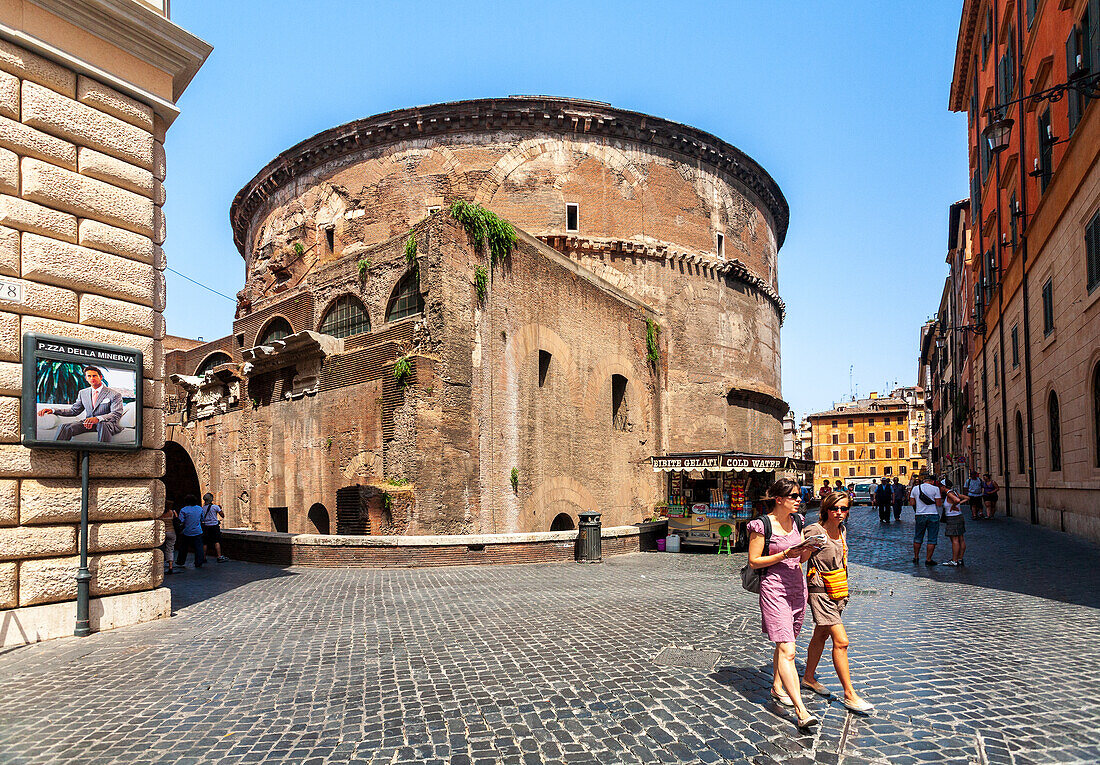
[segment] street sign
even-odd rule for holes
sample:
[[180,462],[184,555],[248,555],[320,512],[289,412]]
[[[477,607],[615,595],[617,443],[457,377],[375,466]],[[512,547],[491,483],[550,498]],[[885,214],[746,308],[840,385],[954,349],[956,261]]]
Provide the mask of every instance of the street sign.
[[80,451],[135,451],[142,447],[142,352],[136,349],[68,338],[27,333],[23,337],[22,442],[26,447],[68,449]]

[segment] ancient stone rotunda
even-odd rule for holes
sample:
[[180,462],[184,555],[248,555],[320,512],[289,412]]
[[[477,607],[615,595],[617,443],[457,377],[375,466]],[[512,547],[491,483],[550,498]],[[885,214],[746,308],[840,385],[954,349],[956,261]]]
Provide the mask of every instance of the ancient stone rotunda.
[[[778,294],[777,255],[788,225],[788,206],[776,183],[757,163],[730,144],[692,127],[596,102],[539,96],[465,101],[394,111],[326,130],[279,155],[237,194],[229,215],[246,271],[231,335],[205,344],[167,339],[174,408],[168,432],[168,492],[211,489],[227,508],[227,525],[270,531],[370,534],[435,534],[539,531],[573,527],[580,509],[602,510],[605,525],[639,521],[663,494],[665,477],[651,468],[651,456],[714,449],[781,455],[780,328],[785,310]],[[477,222],[487,220],[500,243],[513,225],[516,243],[499,259],[477,237]]]

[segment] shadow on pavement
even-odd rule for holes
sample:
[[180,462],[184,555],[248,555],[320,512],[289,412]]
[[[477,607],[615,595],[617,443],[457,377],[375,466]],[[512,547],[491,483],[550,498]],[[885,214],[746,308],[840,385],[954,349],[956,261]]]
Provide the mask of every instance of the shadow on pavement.
[[219,563],[210,560],[200,569],[188,568],[183,572],[164,576],[164,585],[171,590],[173,615],[179,610],[203,601],[215,598],[225,593],[258,581],[282,577],[292,577],[297,575],[280,566],[232,561]]
[[930,568],[923,564],[926,548],[922,547],[919,564],[911,563],[914,526],[912,509],[904,510],[901,523],[879,524],[876,512],[860,507],[849,522],[850,562],[896,573],[908,573],[915,577],[1023,594],[1045,599],[1100,609],[1100,546],[1075,536],[1017,519],[1000,516],[992,520],[966,520],[966,567],[960,568],[943,566],[951,557],[951,544],[941,525],[933,558],[941,564]]

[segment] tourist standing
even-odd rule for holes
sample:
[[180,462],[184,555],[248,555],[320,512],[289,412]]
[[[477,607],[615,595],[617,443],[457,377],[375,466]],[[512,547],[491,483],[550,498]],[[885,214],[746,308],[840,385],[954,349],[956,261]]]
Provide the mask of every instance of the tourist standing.
[[807,575],[808,599],[815,625],[809,646],[801,685],[822,696],[831,697],[829,690],[815,678],[815,673],[826,643],[831,637],[833,664],[844,691],[843,705],[850,710],[863,714],[873,711],[873,705],[860,698],[851,682],[848,658],[849,639],[842,621],[842,613],[849,600],[846,532],[842,524],[847,520],[851,501],[848,496],[833,494],[822,503],[819,522],[807,527],[804,532],[807,537],[824,534],[826,538],[824,546],[811,552]]
[[906,500],[907,494],[907,487],[900,484],[899,478],[895,476],[893,479],[893,484],[891,488],[892,494],[892,508],[895,521],[900,523],[902,511],[902,507]]
[[938,564],[933,559],[933,553],[938,540],[939,522],[939,513],[944,501],[942,494],[935,485],[931,475],[924,473],[921,477],[921,481],[912,491],[910,497],[910,505],[914,507],[915,519],[915,526],[913,548],[913,563],[918,563],[921,545],[927,534],[927,550],[925,565],[932,566]]
[[999,486],[988,472],[983,477],[983,499],[986,518],[991,519],[994,517],[998,500],[998,496]]
[[197,498],[193,495],[188,495],[184,500],[184,507],[180,508],[178,512],[182,526],[181,538],[178,544],[177,563],[182,568],[186,568],[186,561],[188,550],[193,550],[195,568],[201,568],[205,561],[201,521],[203,509],[197,503]]
[[164,511],[159,518],[164,524],[164,534],[165,538],[164,547],[164,558],[163,562],[165,574],[173,574],[174,570],[173,566],[177,536],[175,528],[175,524],[177,520],[176,514],[173,509],[170,502],[166,502]]
[[945,535],[949,538],[952,548],[952,559],[943,565],[947,566],[965,566],[964,557],[966,546],[964,537],[965,529],[965,521],[962,509],[963,498],[954,491],[951,481],[945,480],[943,486],[945,493],[943,508],[945,527]]
[[749,566],[761,571],[759,598],[762,620],[762,630],[775,645],[773,656],[773,678],[771,695],[779,704],[795,708],[799,728],[806,728],[819,723],[818,719],[807,710],[800,695],[798,675],[795,663],[797,637],[803,624],[807,599],[806,580],[800,564],[812,553],[810,548],[802,546],[802,518],[797,514],[800,498],[797,483],[782,477],[769,487],[767,494],[771,507],[770,513],[749,523]]
[[889,524],[892,496],[892,488],[885,477],[875,490],[875,503],[879,511],[880,523]]
[[220,528],[220,520],[224,518],[224,512],[221,507],[213,503],[214,496],[210,493],[206,493],[203,497],[203,511],[201,520],[203,543],[213,551],[218,562],[223,562],[229,559],[222,555],[220,543],[221,539]]
[[984,482],[980,479],[976,470],[971,469],[969,473],[969,478],[964,487],[971,513],[972,520],[977,520],[983,516],[984,491]]
[[826,479],[823,484],[819,491],[819,498],[822,499],[830,494],[832,490],[830,486],[830,481]]

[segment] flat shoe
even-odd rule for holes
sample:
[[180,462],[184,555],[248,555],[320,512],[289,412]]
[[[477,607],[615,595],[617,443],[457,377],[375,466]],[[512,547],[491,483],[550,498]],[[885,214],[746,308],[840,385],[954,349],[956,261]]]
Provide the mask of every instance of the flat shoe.
[[794,705],[792,700],[788,694],[784,692],[777,692],[773,687],[771,690],[771,696],[775,701],[784,706],[793,707]]
[[846,698],[842,699],[842,704],[850,711],[861,714],[869,714],[874,711],[874,706],[871,704],[863,700],[855,701],[851,701]]
[[828,698],[832,696],[832,693],[822,684],[816,681],[810,682],[802,680],[800,684],[802,688],[808,689],[821,696]]
[[818,724],[820,719],[810,713],[807,717],[798,719],[797,726],[802,729],[808,728]]

